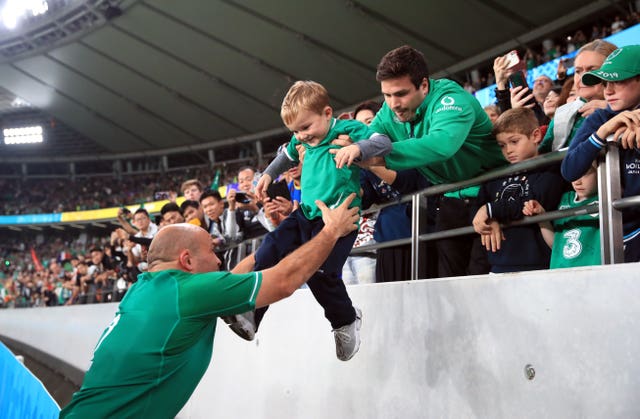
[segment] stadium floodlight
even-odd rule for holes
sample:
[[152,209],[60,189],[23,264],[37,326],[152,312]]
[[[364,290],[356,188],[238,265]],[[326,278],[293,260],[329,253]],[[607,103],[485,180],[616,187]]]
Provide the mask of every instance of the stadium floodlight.
[[41,126],[27,126],[29,127],[11,128],[3,129],[4,143],[8,145],[13,144],[18,144],[43,143],[43,130]]
[[32,105],[28,102],[21,98],[17,97],[15,97],[13,101],[11,103],[11,107],[15,108],[32,107]]
[[8,0],[0,13],[2,21],[6,28],[11,30],[17,27],[19,20],[23,19],[26,15],[37,16],[46,13],[48,10],[48,2],[44,0]]

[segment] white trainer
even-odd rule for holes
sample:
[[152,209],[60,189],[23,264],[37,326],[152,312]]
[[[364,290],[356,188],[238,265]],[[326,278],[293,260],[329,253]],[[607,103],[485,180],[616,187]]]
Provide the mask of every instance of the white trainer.
[[362,313],[359,308],[355,308],[356,314],[356,319],[352,323],[333,330],[336,347],[336,354],[338,359],[344,361],[348,361],[358,352],[360,344],[360,330],[362,322]]

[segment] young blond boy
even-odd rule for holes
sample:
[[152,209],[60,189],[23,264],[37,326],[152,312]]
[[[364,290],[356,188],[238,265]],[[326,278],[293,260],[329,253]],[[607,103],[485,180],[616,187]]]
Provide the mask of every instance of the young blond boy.
[[[267,188],[278,175],[298,164],[301,158],[297,147],[304,147],[304,162],[302,166],[301,185],[302,193],[300,207],[283,220],[277,228],[268,234],[255,254],[255,269],[264,269],[273,266],[284,257],[320,232],[323,226],[320,210],[315,201],[323,201],[331,208],[339,205],[352,193],[357,194],[352,206],[360,206],[360,172],[357,166],[351,164],[354,160],[386,155],[391,149],[391,143],[388,137],[374,133],[363,123],[353,120],[339,120],[334,118],[327,91],[322,85],[312,81],[298,81],[290,89],[283,101],[281,115],[283,122],[294,133],[288,145],[265,170],[256,187],[256,194],[260,200],[265,197]],[[333,250],[321,268],[307,283],[317,301],[321,304],[333,328],[337,357],[346,362],[358,352],[360,341],[361,311],[353,306],[341,277],[342,268],[353,246],[357,233],[356,231],[338,240]],[[330,143],[340,135],[346,135],[358,142],[331,154],[329,150],[341,148]],[[254,320],[256,330],[266,309],[256,310]]]
[[[582,83],[586,85],[604,84],[604,96],[608,104],[607,108],[597,110],[587,118],[576,134],[562,163],[562,176],[569,181],[573,181],[581,177],[590,169],[591,165],[608,141],[614,141],[620,143],[621,179],[623,190],[623,197],[640,195],[640,45],[632,45],[616,49],[605,60],[600,69],[587,72],[582,77]],[[640,261],[640,206],[623,210],[624,257],[626,262]]]
[[[555,208],[558,204],[565,185],[556,168],[546,168],[522,172],[488,182],[482,185],[477,199],[481,206],[474,218],[473,223],[474,230],[481,235],[481,240],[488,253],[488,259],[493,273],[510,272],[549,268],[550,250],[543,238],[539,226],[534,224],[507,228],[503,231],[499,224],[523,219],[524,202],[535,199],[546,207]],[[507,111],[500,116],[494,125],[494,134],[505,159],[514,164],[530,159],[538,155],[538,146],[542,137],[534,111],[526,108],[515,108]]]
[[[598,214],[594,213],[569,217],[547,222],[540,223],[541,232],[546,242],[551,248],[550,269],[584,266],[601,265],[599,220]],[[567,192],[562,196],[558,210],[576,208],[598,203],[597,167],[595,163],[583,176],[572,182],[573,190]],[[524,215],[531,216],[546,213],[545,208],[536,200],[526,201],[523,211]]]

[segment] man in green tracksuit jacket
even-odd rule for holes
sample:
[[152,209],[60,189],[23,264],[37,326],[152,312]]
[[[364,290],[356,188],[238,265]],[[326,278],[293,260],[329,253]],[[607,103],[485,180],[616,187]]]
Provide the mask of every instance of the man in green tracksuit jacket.
[[[451,183],[468,179],[506,163],[494,138],[491,134],[492,124],[478,101],[455,82],[444,79],[439,80],[429,79],[426,61],[422,53],[409,46],[402,46],[387,53],[378,65],[376,78],[380,83],[385,103],[369,127],[377,133],[388,135],[393,143],[393,149],[385,158],[386,167],[395,170],[416,168],[433,184]],[[438,257],[438,273],[440,277],[488,273],[486,256],[477,237],[466,236],[437,241]],[[439,210],[434,223],[437,231],[470,225],[476,210],[477,185],[469,188],[447,193],[439,199]]]

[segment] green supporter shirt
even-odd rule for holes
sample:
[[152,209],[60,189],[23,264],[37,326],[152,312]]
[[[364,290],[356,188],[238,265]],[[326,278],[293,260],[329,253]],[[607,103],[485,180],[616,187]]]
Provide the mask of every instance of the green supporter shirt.
[[333,118],[331,122],[331,126],[325,138],[315,147],[299,141],[293,136],[287,147],[286,152],[290,159],[297,163],[300,161],[296,145],[302,144],[305,148],[304,162],[301,175],[301,202],[300,206],[306,218],[310,220],[321,217],[321,211],[315,204],[315,199],[323,202],[330,208],[334,208],[341,204],[349,194],[356,193],[356,197],[350,207],[361,206],[360,189],[360,168],[354,164],[337,169],[333,154],[328,153],[329,149],[337,149],[341,147],[330,143],[340,135],[346,134],[355,141],[368,139],[375,133],[364,124],[355,120],[340,120]]
[[[479,175],[491,169],[507,164],[492,134],[492,123],[475,97],[451,80],[442,79],[436,80],[430,79],[428,93],[416,112],[414,120],[410,122],[400,122],[385,102],[369,127],[374,131],[389,136],[394,145],[390,154],[386,156],[386,166],[391,170],[417,169],[433,184],[451,183],[466,180]],[[459,192],[466,197],[476,197],[479,187],[475,186]]]
[[60,418],[173,418],[188,400],[210,363],[217,317],[242,313],[254,309],[256,297],[262,281],[261,273],[235,274],[220,272],[194,274],[176,270],[140,274],[138,280],[125,295],[113,320],[103,333],[96,346],[91,366],[86,374],[81,389],[73,395],[72,402],[61,411]]
[[[593,213],[554,220],[554,240],[550,263],[550,269],[584,266],[601,265],[599,221],[597,213]],[[576,202],[576,192],[572,190],[563,194],[558,209],[576,208],[597,202],[598,196],[591,197],[581,201]]]

